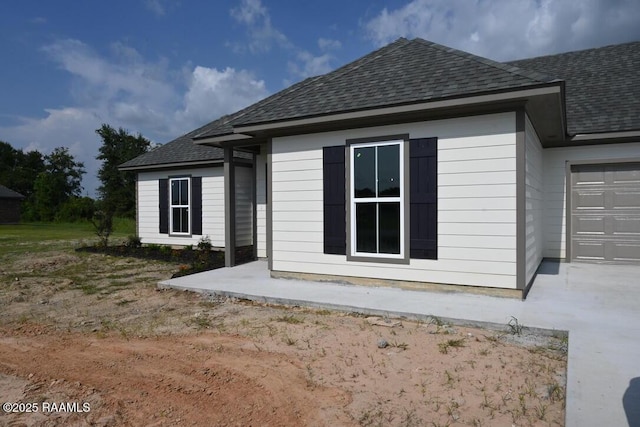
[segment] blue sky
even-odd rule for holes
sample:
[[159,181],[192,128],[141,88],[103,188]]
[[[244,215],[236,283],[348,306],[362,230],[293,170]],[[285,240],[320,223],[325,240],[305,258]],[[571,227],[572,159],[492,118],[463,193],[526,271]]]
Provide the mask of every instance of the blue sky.
[[95,159],[101,141],[94,132],[103,122],[140,134],[157,143],[164,143],[216,118],[239,109],[304,78],[328,72],[402,36],[423,38],[501,61],[640,40],[640,3],[636,0],[349,0],[298,1],[290,0],[113,0],[107,1],[23,0],[2,2],[0,8],[0,139],[25,150],[37,149],[46,154],[57,146],[65,146],[86,165],[85,192],[92,196],[98,183],[95,174],[100,165]]

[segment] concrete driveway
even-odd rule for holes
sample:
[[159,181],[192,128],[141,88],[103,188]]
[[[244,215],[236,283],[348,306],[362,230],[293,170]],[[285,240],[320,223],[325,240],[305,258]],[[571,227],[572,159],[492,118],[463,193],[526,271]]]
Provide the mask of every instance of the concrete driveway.
[[617,266],[571,263],[544,262],[526,301],[470,294],[425,292],[383,287],[352,286],[333,283],[270,279],[265,260],[242,265],[160,282],[161,286],[276,303],[302,305],[377,314],[422,317],[431,315],[464,323],[488,323],[504,325],[514,316],[523,326],[569,331],[569,359],[568,364],[566,425],[570,427],[603,426],[640,426],[640,266]]

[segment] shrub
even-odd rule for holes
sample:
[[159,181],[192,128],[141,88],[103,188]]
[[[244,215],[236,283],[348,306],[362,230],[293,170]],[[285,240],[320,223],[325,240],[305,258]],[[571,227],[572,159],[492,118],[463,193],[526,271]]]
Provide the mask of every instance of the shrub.
[[126,246],[130,248],[140,248],[142,245],[141,238],[137,236],[133,235],[129,235],[131,236],[128,236],[125,245]]
[[90,221],[94,227],[95,233],[98,237],[100,241],[101,246],[108,246],[108,240],[113,230],[113,215],[110,213],[100,210],[96,211]]
[[212,248],[212,244],[210,239],[208,235],[202,237],[199,241],[197,245],[197,248],[202,251],[210,251]]

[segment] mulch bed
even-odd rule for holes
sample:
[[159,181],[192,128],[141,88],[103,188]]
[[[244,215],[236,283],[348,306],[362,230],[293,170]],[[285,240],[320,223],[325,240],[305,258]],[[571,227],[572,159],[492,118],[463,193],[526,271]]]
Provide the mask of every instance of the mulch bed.
[[[225,256],[224,251],[203,250],[193,249],[174,249],[169,246],[160,246],[156,245],[136,247],[125,245],[119,245],[101,246],[97,245],[80,247],[75,251],[93,253],[100,253],[112,256],[131,257],[169,262],[175,262],[181,264],[178,271],[171,276],[174,278],[224,267],[225,261]],[[236,264],[241,264],[255,260],[253,253],[253,246],[245,246],[236,249]]]

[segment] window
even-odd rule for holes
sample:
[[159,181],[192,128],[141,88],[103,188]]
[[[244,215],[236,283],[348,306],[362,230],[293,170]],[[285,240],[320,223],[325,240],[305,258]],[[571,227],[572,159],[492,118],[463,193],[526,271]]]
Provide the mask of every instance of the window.
[[350,145],[351,178],[351,192],[350,196],[351,210],[351,253],[355,256],[398,258],[404,258],[404,221],[403,146],[404,141],[400,140],[384,141],[383,142],[354,144]]
[[171,234],[190,234],[190,213],[190,192],[189,194],[190,181],[188,177],[181,178],[170,178],[170,214]]

